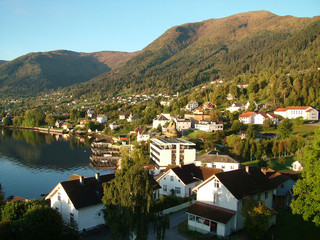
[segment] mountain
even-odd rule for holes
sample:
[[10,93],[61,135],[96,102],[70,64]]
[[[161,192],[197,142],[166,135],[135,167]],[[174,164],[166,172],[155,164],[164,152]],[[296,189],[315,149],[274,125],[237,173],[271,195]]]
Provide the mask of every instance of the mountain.
[[2,60],[0,60],[0,65],[6,63],[8,61]]
[[12,61],[0,65],[0,95],[5,96],[31,96],[46,90],[60,88],[87,81],[92,78],[119,66],[120,66],[137,53],[115,52],[110,52],[106,51],[93,53],[81,53],[62,50],[58,50],[58,51],[31,53],[18,58]]
[[[161,91],[171,93],[178,91],[182,91],[199,84],[217,79],[230,80],[243,73],[255,73],[265,69],[272,69],[272,71],[280,67],[290,67],[297,68],[297,63],[306,60],[301,67],[308,68],[313,64],[305,53],[308,49],[319,50],[315,43],[319,41],[319,17],[307,18],[299,18],[291,16],[278,16],[266,11],[257,11],[239,14],[219,19],[211,19],[201,22],[184,24],[170,29],[119,68],[98,76],[86,83],[74,86],[70,89],[76,96],[85,95],[90,95],[98,93],[103,96],[109,96],[117,94],[136,93],[152,93]],[[319,51],[311,53],[319,58]]]

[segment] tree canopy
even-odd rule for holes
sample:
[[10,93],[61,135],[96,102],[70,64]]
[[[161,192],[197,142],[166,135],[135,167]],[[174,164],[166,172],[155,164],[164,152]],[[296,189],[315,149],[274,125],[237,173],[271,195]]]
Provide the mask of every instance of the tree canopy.
[[293,213],[302,215],[304,220],[310,220],[316,224],[316,225],[320,226],[320,166],[320,128],[318,128],[315,133],[315,138],[312,144],[306,145],[304,149],[302,154],[298,158],[303,167],[302,173],[302,177],[293,188],[294,194],[296,198],[292,201],[291,205]]

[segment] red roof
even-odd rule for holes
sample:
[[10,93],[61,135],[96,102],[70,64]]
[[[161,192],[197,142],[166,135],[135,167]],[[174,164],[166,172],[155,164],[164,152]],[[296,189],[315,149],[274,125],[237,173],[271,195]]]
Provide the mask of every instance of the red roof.
[[245,112],[247,113],[243,113],[238,117],[240,117],[246,118],[251,116],[256,112]]
[[273,118],[278,118],[278,116],[272,113],[269,113],[267,114]]
[[284,112],[288,109],[284,108],[278,108],[278,109],[273,112]]

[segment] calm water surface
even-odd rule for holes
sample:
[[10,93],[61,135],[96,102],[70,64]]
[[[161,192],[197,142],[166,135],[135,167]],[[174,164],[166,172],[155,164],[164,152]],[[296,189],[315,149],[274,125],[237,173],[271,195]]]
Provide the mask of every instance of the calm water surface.
[[91,154],[90,143],[88,139],[73,137],[63,137],[58,135],[54,135],[25,130],[16,130],[0,129],[0,182],[6,197],[12,196],[18,196],[30,199],[33,198],[41,198],[41,194],[48,194],[59,182],[67,180],[74,173],[90,177],[97,171],[103,174],[113,172],[110,170],[104,170],[92,168],[89,163],[89,157]]

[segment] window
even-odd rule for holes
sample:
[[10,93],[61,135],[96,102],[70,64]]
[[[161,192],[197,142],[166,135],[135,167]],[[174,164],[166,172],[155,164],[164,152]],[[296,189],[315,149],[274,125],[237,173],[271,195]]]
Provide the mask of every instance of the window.
[[232,165],[231,164],[230,169],[234,169],[234,166]]
[[213,192],[213,203],[218,203],[218,196],[216,192]]
[[57,198],[58,198],[58,201],[61,201],[61,195],[59,191]]
[[262,200],[261,199],[261,194],[258,194],[258,201]]
[[164,180],[166,180],[166,177],[164,177]]
[[220,187],[220,183],[218,179],[214,179],[214,186],[215,188],[219,188]]
[[72,213],[70,213],[70,222],[73,223],[74,221],[74,214]]
[[192,221],[196,221],[196,217],[193,215],[189,215],[189,220]]
[[225,165],[222,165],[221,168],[224,169],[225,169]]
[[265,192],[265,199],[268,199],[268,192]]
[[211,166],[214,168],[216,168],[216,165],[214,164]]
[[173,176],[170,176],[170,181],[174,181],[174,180]]
[[163,185],[163,191],[166,192],[167,190],[167,185]]
[[175,187],[175,194],[181,194],[181,188],[177,187]]

